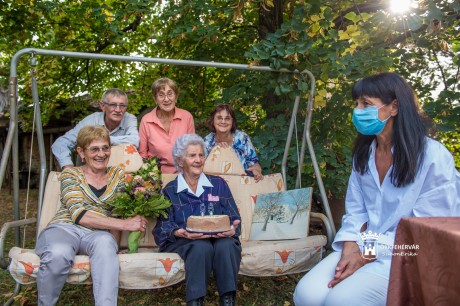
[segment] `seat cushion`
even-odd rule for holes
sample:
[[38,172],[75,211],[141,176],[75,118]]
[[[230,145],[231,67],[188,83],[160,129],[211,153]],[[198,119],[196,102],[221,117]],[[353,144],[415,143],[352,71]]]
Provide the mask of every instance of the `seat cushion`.
[[[131,254],[119,254],[120,271],[119,278],[119,284],[120,288],[129,289],[155,289],[169,286],[182,281],[185,277],[184,262],[177,253],[160,253],[153,249],[140,248],[139,253]],[[19,283],[24,285],[35,283],[40,260],[33,250],[14,247],[9,251],[10,263],[8,269],[13,278]],[[68,276],[67,282],[74,284],[91,284],[89,256],[83,255],[77,255],[72,266]]]
[[[321,260],[322,248],[326,243],[326,238],[322,236],[312,236],[301,239],[278,241],[257,241],[243,242],[242,259],[239,274],[253,276],[276,276],[304,272],[310,269]],[[131,254],[119,254],[120,271],[119,278],[119,287],[125,289],[155,289],[169,286],[177,283],[185,279],[185,273],[184,262],[177,253],[159,253],[156,248],[140,248],[139,253]],[[24,285],[35,283],[40,260],[33,250],[14,247],[9,251],[10,263],[8,269],[13,278],[19,283]],[[66,282],[74,284],[91,284],[89,257],[85,255],[76,255]]]
[[308,271],[322,259],[322,251],[327,241],[326,237],[321,235],[311,236],[299,239],[272,241],[243,241],[242,259],[239,274],[250,276],[273,276],[297,273]]

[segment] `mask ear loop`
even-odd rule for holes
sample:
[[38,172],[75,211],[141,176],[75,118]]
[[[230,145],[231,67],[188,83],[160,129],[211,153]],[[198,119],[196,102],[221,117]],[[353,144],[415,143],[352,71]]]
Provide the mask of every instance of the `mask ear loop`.
[[[378,110],[386,106],[390,106],[394,102],[396,101],[396,99],[392,101],[392,102],[388,104],[384,104],[381,106],[376,109]],[[388,117],[382,121],[382,120],[380,121],[384,122],[388,121],[392,116],[391,113],[390,113],[389,117]]]

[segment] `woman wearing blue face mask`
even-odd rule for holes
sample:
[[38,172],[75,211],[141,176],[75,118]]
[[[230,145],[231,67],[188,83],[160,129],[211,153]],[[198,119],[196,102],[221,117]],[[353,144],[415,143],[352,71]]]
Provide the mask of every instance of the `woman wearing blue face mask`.
[[297,306],[306,305],[368,305],[377,306],[386,304],[392,253],[396,229],[400,219],[404,217],[459,216],[460,202],[460,176],[454,165],[453,157],[443,145],[427,136],[419,108],[411,88],[400,76],[394,73],[382,73],[361,79],[353,86],[352,97],[356,104],[353,114],[352,120],[359,133],[353,150],[353,169],[350,178],[346,198],[346,213],[342,220],[342,225],[332,245],[334,252],[323,260],[301,279],[294,293],[294,301]]

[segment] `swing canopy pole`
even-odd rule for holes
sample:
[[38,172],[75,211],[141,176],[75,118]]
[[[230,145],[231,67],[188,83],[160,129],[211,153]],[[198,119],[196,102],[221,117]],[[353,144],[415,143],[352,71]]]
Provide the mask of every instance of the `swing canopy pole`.
[[[0,186],[2,185],[6,170],[8,158],[12,148],[13,160],[13,204],[19,213],[19,162],[18,139],[18,127],[17,104],[18,100],[17,91],[17,64],[20,58],[25,54],[52,56],[67,58],[138,62],[183,66],[210,67],[228,69],[298,74],[302,76],[308,76],[310,83],[310,94],[307,105],[307,113],[302,142],[302,148],[301,157],[298,167],[298,179],[301,172],[305,147],[305,142],[307,143],[313,164],[324,208],[333,229],[333,236],[335,232],[334,226],[322,180],[319,174],[319,170],[310,137],[310,132],[311,116],[313,108],[313,100],[315,89],[315,79],[310,71],[304,69],[300,74],[297,70],[291,71],[285,68],[276,70],[268,66],[257,66],[241,64],[216,62],[203,61],[154,58],[135,56],[129,56],[63,51],[32,48],[26,48],[18,51],[11,59],[9,89],[10,115],[9,129],[0,166]],[[291,123],[287,137],[287,142],[290,145],[292,139],[293,129],[293,121],[292,117],[296,116],[299,105],[300,98],[298,95],[295,100],[295,106],[296,112],[292,114]],[[46,181],[46,159],[41,159],[39,183],[41,187]],[[289,148],[287,144],[284,153],[282,166],[283,178],[286,183],[286,167]],[[40,156],[44,151],[44,147],[43,138],[39,139],[39,148]],[[39,205],[40,207],[43,199],[43,194],[39,194]],[[42,133],[42,126],[37,129],[37,133]],[[16,220],[20,219],[18,213],[15,213]],[[39,103],[37,100],[33,103]]]

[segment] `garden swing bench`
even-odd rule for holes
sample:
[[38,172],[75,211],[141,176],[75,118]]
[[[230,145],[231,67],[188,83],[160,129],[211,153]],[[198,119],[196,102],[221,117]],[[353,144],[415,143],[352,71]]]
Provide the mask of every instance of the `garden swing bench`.
[[[295,188],[300,188],[301,172],[307,145],[315,173],[325,214],[310,211],[310,220],[323,223],[327,237],[320,235],[309,236],[299,239],[268,241],[250,241],[247,224],[251,224],[253,204],[250,199],[255,195],[286,190],[286,168],[289,150],[296,127],[296,119],[300,104],[300,95],[295,98],[282,161],[281,174],[268,174],[263,181],[255,184],[253,178],[245,176],[243,167],[232,150],[217,147],[209,154],[214,157],[206,160],[204,172],[223,177],[228,183],[242,216],[242,261],[239,274],[254,276],[275,276],[303,272],[310,269],[321,260],[323,248],[326,244],[330,245],[335,235],[335,228],[310,136],[310,128],[312,117],[315,86],[315,79],[310,71],[290,71],[286,69],[276,70],[266,66],[252,66],[239,64],[110,55],[26,48],[16,52],[11,61],[9,88],[10,120],[8,133],[0,166],[0,187],[3,182],[10,153],[12,152],[13,192],[13,204],[15,220],[3,224],[0,234],[0,266],[9,270],[16,283],[14,294],[4,305],[10,305],[13,301],[14,296],[18,294],[22,285],[34,283],[39,264],[39,258],[34,252],[20,247],[20,227],[36,223],[36,237],[47,224],[59,206],[59,173],[52,171],[47,176],[45,147],[36,79],[32,72],[32,96],[34,108],[34,118],[39,152],[40,164],[37,214],[37,218],[20,218],[19,207],[19,163],[17,97],[17,75],[16,68],[21,55],[30,54],[30,63],[33,69],[37,64],[36,55],[114,61],[130,61],[172,65],[206,67],[259,71],[274,73],[291,73],[303,77],[308,76],[311,88],[306,107],[306,114],[301,147],[298,156],[297,174]],[[183,280],[185,276],[184,263],[176,253],[157,253],[152,235],[146,234],[141,243],[141,252],[133,254],[119,254],[120,266],[120,288],[131,289],[154,289],[172,285]],[[133,145],[119,145],[113,147],[109,164],[120,166],[128,173],[137,170],[142,164],[142,160]],[[68,277],[67,283],[91,283],[88,256],[77,255]],[[9,261],[4,258],[4,245],[7,232],[11,227],[15,229],[15,246],[9,252]],[[162,179],[164,184],[173,179],[175,175],[163,175]],[[154,225],[155,220],[150,220],[146,233],[149,233]],[[127,233],[123,233],[122,246],[126,244]]]

